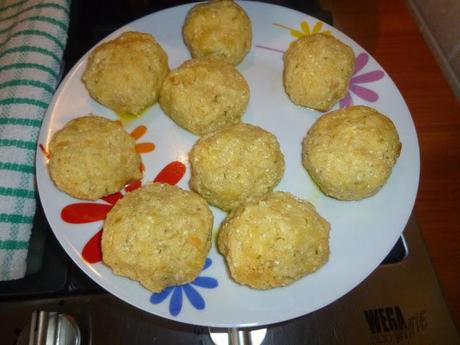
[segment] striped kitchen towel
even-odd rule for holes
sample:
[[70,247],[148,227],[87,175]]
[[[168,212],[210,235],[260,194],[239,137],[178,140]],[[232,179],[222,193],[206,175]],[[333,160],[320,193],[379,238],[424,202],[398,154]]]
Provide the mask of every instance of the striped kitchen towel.
[[0,0],[0,280],[20,279],[25,275],[28,246],[36,205],[35,164],[35,156],[39,131],[44,115],[60,77],[63,53],[67,37],[70,1],[62,0]]

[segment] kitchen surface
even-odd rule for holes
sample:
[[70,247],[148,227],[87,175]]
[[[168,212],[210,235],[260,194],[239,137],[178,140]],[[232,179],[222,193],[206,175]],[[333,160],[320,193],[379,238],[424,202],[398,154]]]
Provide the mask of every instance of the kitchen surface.
[[[422,28],[413,13],[413,8],[404,1],[373,1],[359,0],[345,1],[323,0],[319,1],[271,1],[303,12],[331,24],[354,40],[379,62],[396,84],[409,108],[417,131],[421,154],[420,183],[413,213],[402,236],[380,266],[361,284],[339,300],[311,314],[282,323],[248,330],[229,329],[214,329],[177,323],[150,315],[116,299],[94,283],[75,266],[51,233],[39,204],[29,252],[28,277],[14,282],[0,282],[0,319],[9,321],[0,323],[0,336],[10,344],[26,344],[31,334],[43,339],[43,324],[56,325],[62,339],[78,334],[82,344],[126,343],[143,344],[311,344],[459,344],[458,331],[460,324],[460,230],[460,103],[445,76],[446,70],[422,34]],[[102,38],[121,26],[148,13],[183,3],[179,1],[75,1],[71,5],[68,46],[64,55],[64,74],[91,47]]]

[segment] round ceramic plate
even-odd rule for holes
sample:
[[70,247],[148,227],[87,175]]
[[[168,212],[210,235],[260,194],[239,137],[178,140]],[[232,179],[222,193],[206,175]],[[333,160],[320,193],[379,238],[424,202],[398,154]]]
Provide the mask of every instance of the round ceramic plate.
[[[56,189],[48,174],[46,148],[51,136],[69,120],[92,112],[116,121],[119,116],[91,99],[80,79],[87,60],[88,53],[73,68],[60,85],[47,112],[39,138],[40,149],[37,154],[37,180],[42,204],[49,222],[58,240],[76,264],[90,277],[108,291],[123,300],[152,314],[186,323],[216,327],[238,327],[263,325],[291,319],[314,311],[341,297],[365,279],[382,261],[400,236],[410,215],[415,200],[419,176],[419,149],[414,125],[407,107],[396,86],[378,63],[362,48],[344,34],[308,15],[278,6],[254,2],[240,2],[253,22],[253,47],[238,68],[250,84],[251,96],[243,121],[261,126],[277,136],[286,159],[286,172],[276,190],[287,191],[314,204],[318,212],[330,222],[330,260],[321,269],[286,287],[264,291],[260,291],[236,284],[228,274],[223,257],[217,251],[214,243],[201,274],[190,284],[169,288],[158,294],[153,294],[134,281],[115,275],[101,260],[99,241],[104,218],[115,202],[129,190],[139,188],[139,183],[129,186],[119,193],[95,202],[84,202],[72,198]],[[332,109],[352,104],[360,104],[373,107],[390,117],[396,125],[402,144],[401,154],[387,184],[374,196],[358,202],[341,202],[325,196],[318,190],[301,164],[301,142],[308,129],[322,113],[294,105],[285,94],[282,83],[283,53],[296,37],[325,31],[352,47],[356,56],[356,69],[351,80],[348,96]],[[145,169],[142,185],[154,180],[171,183],[187,189],[190,174],[187,156],[191,147],[198,138],[178,126],[165,115],[157,103],[141,116],[131,121],[122,120],[127,131],[136,138]],[[175,68],[191,56],[182,41],[181,29],[185,16],[191,5],[184,5],[148,15],[118,30],[105,39],[111,39],[128,30],[152,33],[168,54],[170,67]],[[213,208],[215,217],[214,236],[225,214]]]

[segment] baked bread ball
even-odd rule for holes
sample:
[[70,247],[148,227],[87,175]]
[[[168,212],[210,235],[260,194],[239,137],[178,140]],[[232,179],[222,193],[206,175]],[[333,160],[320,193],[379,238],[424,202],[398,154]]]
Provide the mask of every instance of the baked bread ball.
[[268,131],[253,125],[241,123],[218,130],[202,137],[193,147],[189,156],[191,167],[191,174],[190,187],[199,194],[211,204],[227,211],[269,192],[276,186],[283,176],[285,164],[283,155],[276,137]]
[[177,124],[195,134],[202,135],[232,124],[239,123],[246,109],[249,99],[249,87],[245,79],[234,66],[224,61],[209,57],[190,59],[168,75],[163,84],[160,95],[160,104],[163,111],[173,119]]
[[118,38],[102,44],[95,48],[90,55],[82,79],[91,97],[100,103],[119,113],[134,115],[138,115],[148,107],[157,102],[162,83],[169,71],[167,55],[151,34],[136,32],[124,32]]
[[112,268],[114,273],[138,281],[146,288],[154,292],[159,292],[168,286],[185,284],[194,280],[199,274],[202,269],[211,244],[213,216],[206,202],[196,194],[167,184],[151,183],[125,195],[125,197],[118,201],[108,214],[104,224],[102,239],[102,246],[103,262]]
[[367,106],[350,106],[321,116],[310,129],[303,141],[302,163],[312,178],[324,193],[339,200],[359,200],[374,195],[385,184],[400,153],[401,145],[397,131],[392,121],[386,116]]
[[337,39],[330,35],[322,34],[313,34],[302,37],[293,42],[284,55],[284,62],[283,81],[286,92],[290,98],[295,104],[322,111],[327,110],[346,95],[349,82],[354,70],[355,61],[355,57],[352,49]]
[[252,202],[233,210],[224,221],[218,235],[218,249],[225,257],[231,276],[237,282],[258,289],[269,289],[287,285],[318,269],[328,261],[329,253],[329,236],[330,226],[328,222],[317,213],[313,205],[308,202],[298,199],[286,192],[275,192],[267,195],[258,201]]
[[228,62],[235,65],[239,64],[250,50],[252,42],[252,29],[250,19],[242,8],[233,1],[225,0],[219,1],[210,1],[196,5],[187,14],[183,28],[183,35],[184,41],[191,53],[192,57],[200,57],[210,55]]
[[76,198],[91,200],[95,200],[118,191],[128,183],[142,178],[142,174],[140,169],[141,161],[139,154],[135,151],[135,141],[123,128],[119,123],[91,114],[70,121],[60,130],[54,134],[48,146],[50,156],[48,166],[50,175],[58,189]]

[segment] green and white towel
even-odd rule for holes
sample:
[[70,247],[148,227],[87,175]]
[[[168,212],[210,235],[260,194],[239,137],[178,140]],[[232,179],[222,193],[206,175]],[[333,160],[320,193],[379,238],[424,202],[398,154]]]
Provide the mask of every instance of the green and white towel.
[[25,275],[28,246],[36,205],[35,156],[39,131],[46,110],[59,80],[63,53],[67,38],[70,1],[62,0],[0,0],[0,280],[20,279]]

